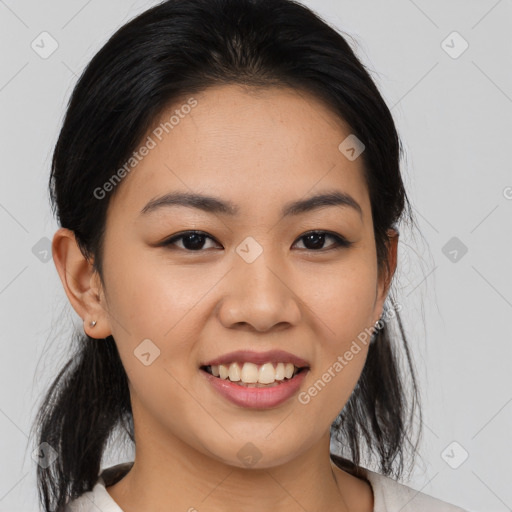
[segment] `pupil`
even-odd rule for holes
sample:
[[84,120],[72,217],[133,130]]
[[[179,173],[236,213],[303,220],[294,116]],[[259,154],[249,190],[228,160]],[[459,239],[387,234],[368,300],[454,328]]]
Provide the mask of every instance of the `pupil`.
[[[201,249],[204,243],[204,241],[205,235],[197,234],[198,233],[194,233],[188,235],[183,238],[183,242],[184,246],[188,249],[194,250]],[[192,244],[186,242],[189,241],[192,240]]]
[[305,236],[306,239],[313,240],[313,247],[310,248],[320,248],[324,245],[325,234],[319,233],[313,233]]

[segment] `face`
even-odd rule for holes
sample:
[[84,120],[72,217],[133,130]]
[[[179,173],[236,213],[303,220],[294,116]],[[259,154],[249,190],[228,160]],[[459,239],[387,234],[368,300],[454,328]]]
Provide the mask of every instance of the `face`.
[[[151,431],[151,442],[164,450],[178,442],[231,465],[244,466],[243,454],[248,450],[263,454],[260,465],[269,467],[288,461],[321,440],[347,401],[362,371],[368,348],[359,336],[379,319],[386,293],[379,277],[369,197],[363,177],[362,159],[348,160],[337,147],[352,132],[324,104],[305,94],[288,89],[248,90],[234,85],[211,88],[194,96],[194,106],[186,109],[187,99],[165,112],[142,143],[152,148],[119,184],[108,208],[103,259],[103,319],[114,338],[129,379],[135,427]],[[288,382],[263,389],[245,388],[227,382],[228,393],[219,391],[220,378],[207,374],[202,366],[234,351],[262,352],[282,350],[289,355],[263,355],[271,362],[293,362],[294,355],[308,366]],[[164,195],[178,193],[211,196],[218,200],[205,209],[163,200]],[[290,204],[324,194],[338,195],[346,200],[292,209]],[[157,126],[169,120],[176,108],[180,113],[167,133]],[[230,362],[251,362],[251,354],[233,357]]]

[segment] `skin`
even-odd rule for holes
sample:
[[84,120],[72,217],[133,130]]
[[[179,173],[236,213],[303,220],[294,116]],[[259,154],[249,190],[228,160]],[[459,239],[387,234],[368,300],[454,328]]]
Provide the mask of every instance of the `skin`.
[[[227,402],[201,376],[199,364],[225,353],[240,349],[263,351],[279,348],[307,359],[311,367],[300,390],[307,390],[346,351],[361,332],[372,327],[380,317],[396,263],[397,236],[390,238],[390,274],[378,274],[370,203],[360,157],[350,162],[337,147],[352,131],[320,101],[304,93],[285,88],[249,89],[231,85],[211,88],[194,96],[199,102],[118,186],[108,208],[103,263],[104,285],[79,250],[71,231],[59,228],[53,239],[53,258],[71,304],[84,321],[84,330],[94,339],[113,335],[129,379],[136,439],[136,458],[131,472],[107,491],[125,512],[141,510],[189,510],[235,512],[318,510],[368,512],[374,509],[371,486],[335,466],[329,458],[329,428],[351,394],[362,371],[368,349],[367,345],[305,406],[295,397],[275,408],[250,410]],[[139,213],[150,199],[171,191],[201,192],[234,202],[241,210],[236,218],[181,206],[162,208],[144,216]],[[348,207],[332,205],[281,220],[280,211],[285,203],[332,189],[350,194],[361,205],[362,215]],[[156,245],[175,234],[196,229],[209,235],[200,251],[187,250],[187,240],[178,240],[173,247]],[[303,236],[311,230],[331,231],[354,243],[348,248],[331,249],[335,241],[328,237],[316,247]],[[248,235],[255,239],[264,252],[249,264],[234,251]],[[160,356],[145,367],[133,352],[147,337],[160,349]],[[236,453],[250,441],[262,455],[258,463],[249,468]],[[179,103],[161,117],[166,120]]]

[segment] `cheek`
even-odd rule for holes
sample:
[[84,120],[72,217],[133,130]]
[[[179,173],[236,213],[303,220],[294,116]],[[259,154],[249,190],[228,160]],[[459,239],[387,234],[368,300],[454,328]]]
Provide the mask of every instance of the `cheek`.
[[134,250],[130,255],[119,259],[105,269],[106,284],[109,290],[109,308],[112,332],[133,391],[147,407],[152,408],[155,415],[164,414],[169,404],[173,404],[173,409],[186,413],[181,409],[183,394],[181,384],[186,385],[198,370],[196,366],[196,350],[205,321],[205,306],[208,302],[208,293],[220,278],[205,266],[193,265],[188,266],[170,264],[162,255],[156,260],[142,253],[136,254]]
[[347,262],[329,276],[324,276],[317,283],[317,289],[311,289],[308,305],[314,313],[317,336],[315,356],[316,366],[312,370],[306,390],[301,403],[311,408],[312,414],[333,421],[349,398],[360,376],[366,360],[370,335],[369,327],[374,323],[374,304],[376,293],[376,270],[372,265],[370,260],[359,259],[350,266]]
[[[136,254],[121,259],[105,271],[109,290],[109,310],[114,318],[111,328],[124,338],[129,331],[131,337],[135,339],[153,338],[165,342],[187,325],[192,327],[199,324],[190,321],[190,315],[194,315],[201,300],[215,284],[218,279],[212,272],[208,272],[206,267],[174,265],[163,257],[150,259],[142,253],[138,258]],[[116,323],[123,324],[124,330],[116,327]]]
[[182,429],[183,419],[189,414],[201,416],[203,412],[194,400],[182,400],[190,395],[185,392],[193,372],[191,362],[195,361],[193,354],[194,347],[200,337],[201,321],[198,317],[200,300],[214,283],[211,276],[198,276],[197,272],[185,271],[180,267],[144,259],[142,255],[132,254],[117,260],[109,267],[105,266],[106,284],[109,290],[109,308],[112,331],[124,367],[128,377],[134,410],[139,408],[139,417],[153,417],[162,424],[171,425],[176,432]]
[[370,260],[354,257],[352,263],[346,261],[336,269],[327,275],[323,275],[321,280],[308,280],[306,292],[310,298],[310,307],[324,324],[325,334],[324,339],[329,340],[329,345],[334,345],[340,348],[349,340],[357,336],[360,332],[374,323],[374,305],[376,297],[377,276],[375,267]]

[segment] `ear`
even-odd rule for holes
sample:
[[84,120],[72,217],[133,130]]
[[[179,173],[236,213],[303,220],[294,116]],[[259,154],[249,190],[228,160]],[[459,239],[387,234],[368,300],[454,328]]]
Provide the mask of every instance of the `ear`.
[[[109,319],[107,314],[104,296],[99,277],[92,264],[82,253],[78,245],[73,231],[61,227],[54,235],[52,245],[52,254],[55,265],[66,294],[73,308],[84,321],[84,330],[90,337],[100,339],[107,337],[111,334]],[[89,326],[91,321],[97,322],[94,327]]]
[[399,234],[398,230],[394,228],[387,229],[388,241],[387,245],[388,247],[389,270],[384,268],[378,280],[376,300],[375,304],[379,315],[376,321],[381,317],[383,310],[383,306],[389,290],[393,276],[395,272],[397,264],[397,251],[399,238]]

